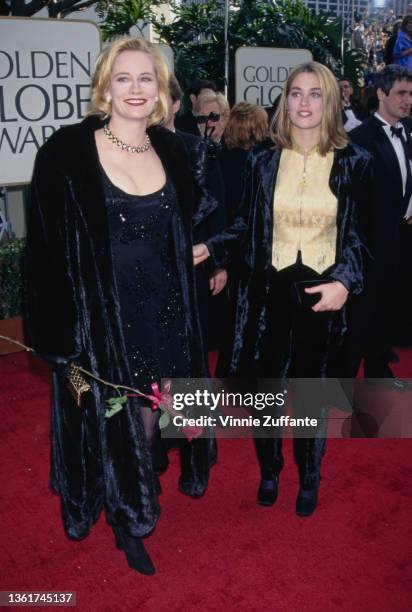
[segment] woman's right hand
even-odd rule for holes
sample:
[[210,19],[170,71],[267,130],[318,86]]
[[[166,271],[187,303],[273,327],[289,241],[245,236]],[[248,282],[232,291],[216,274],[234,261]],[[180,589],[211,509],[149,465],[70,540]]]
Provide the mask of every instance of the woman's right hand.
[[206,244],[202,243],[193,246],[193,254],[194,266],[195,266],[201,263],[210,257],[210,254]]

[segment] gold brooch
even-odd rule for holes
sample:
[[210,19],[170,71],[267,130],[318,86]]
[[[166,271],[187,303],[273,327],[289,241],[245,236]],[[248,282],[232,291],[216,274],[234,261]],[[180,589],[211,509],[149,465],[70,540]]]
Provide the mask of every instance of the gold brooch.
[[78,407],[81,407],[81,398],[83,394],[91,389],[89,384],[86,379],[81,372],[78,366],[72,363],[70,366],[70,372],[67,387],[72,396],[73,396]]

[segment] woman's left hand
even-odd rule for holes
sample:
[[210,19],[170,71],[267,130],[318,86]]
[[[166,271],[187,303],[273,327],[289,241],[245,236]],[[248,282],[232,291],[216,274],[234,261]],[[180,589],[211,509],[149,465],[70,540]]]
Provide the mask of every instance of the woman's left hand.
[[347,300],[349,292],[343,284],[338,281],[324,284],[304,289],[307,294],[321,293],[321,298],[311,309],[316,312],[329,311],[336,311],[341,309]]

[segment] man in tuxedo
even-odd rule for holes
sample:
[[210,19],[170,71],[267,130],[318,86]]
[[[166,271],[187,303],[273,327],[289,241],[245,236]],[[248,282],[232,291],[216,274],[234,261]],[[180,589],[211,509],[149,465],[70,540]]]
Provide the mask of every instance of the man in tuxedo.
[[366,117],[365,113],[357,102],[353,98],[353,86],[350,80],[347,77],[343,76],[338,81],[341,93],[342,105],[342,118],[345,130],[348,132],[358,126]]
[[412,175],[411,171],[412,153],[412,122],[409,118],[412,104],[412,73],[404,67],[391,65],[376,75],[376,85],[379,104],[378,111],[349,133],[350,139],[372,153],[374,164],[374,192],[370,194],[370,205],[367,211],[361,211],[361,216],[373,258],[370,266],[364,293],[353,305],[352,333],[348,340],[348,352],[353,360],[354,371],[359,364],[361,357],[365,356],[365,376],[369,378],[383,378],[394,377],[388,364],[397,318],[406,284],[411,282],[410,275],[403,277],[398,273],[401,268],[401,245],[405,234],[411,229],[412,217]]

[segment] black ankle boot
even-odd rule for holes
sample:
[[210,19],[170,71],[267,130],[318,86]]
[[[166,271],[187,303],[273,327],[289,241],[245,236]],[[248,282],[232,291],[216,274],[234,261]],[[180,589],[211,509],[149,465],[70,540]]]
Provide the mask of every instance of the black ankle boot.
[[317,506],[318,492],[318,487],[312,488],[314,489],[307,490],[300,488],[298,494],[296,502],[296,513],[298,516],[305,517],[312,515],[315,510]]
[[155,568],[148,553],[145,548],[141,538],[135,537],[131,535],[122,527],[118,526],[114,526],[113,529],[115,534],[116,544],[117,548],[124,550],[129,567],[145,575],[151,575],[155,574]]
[[271,480],[266,480],[262,479],[258,490],[257,497],[258,504],[264,506],[272,506],[276,501],[278,494],[278,477],[277,475]]

